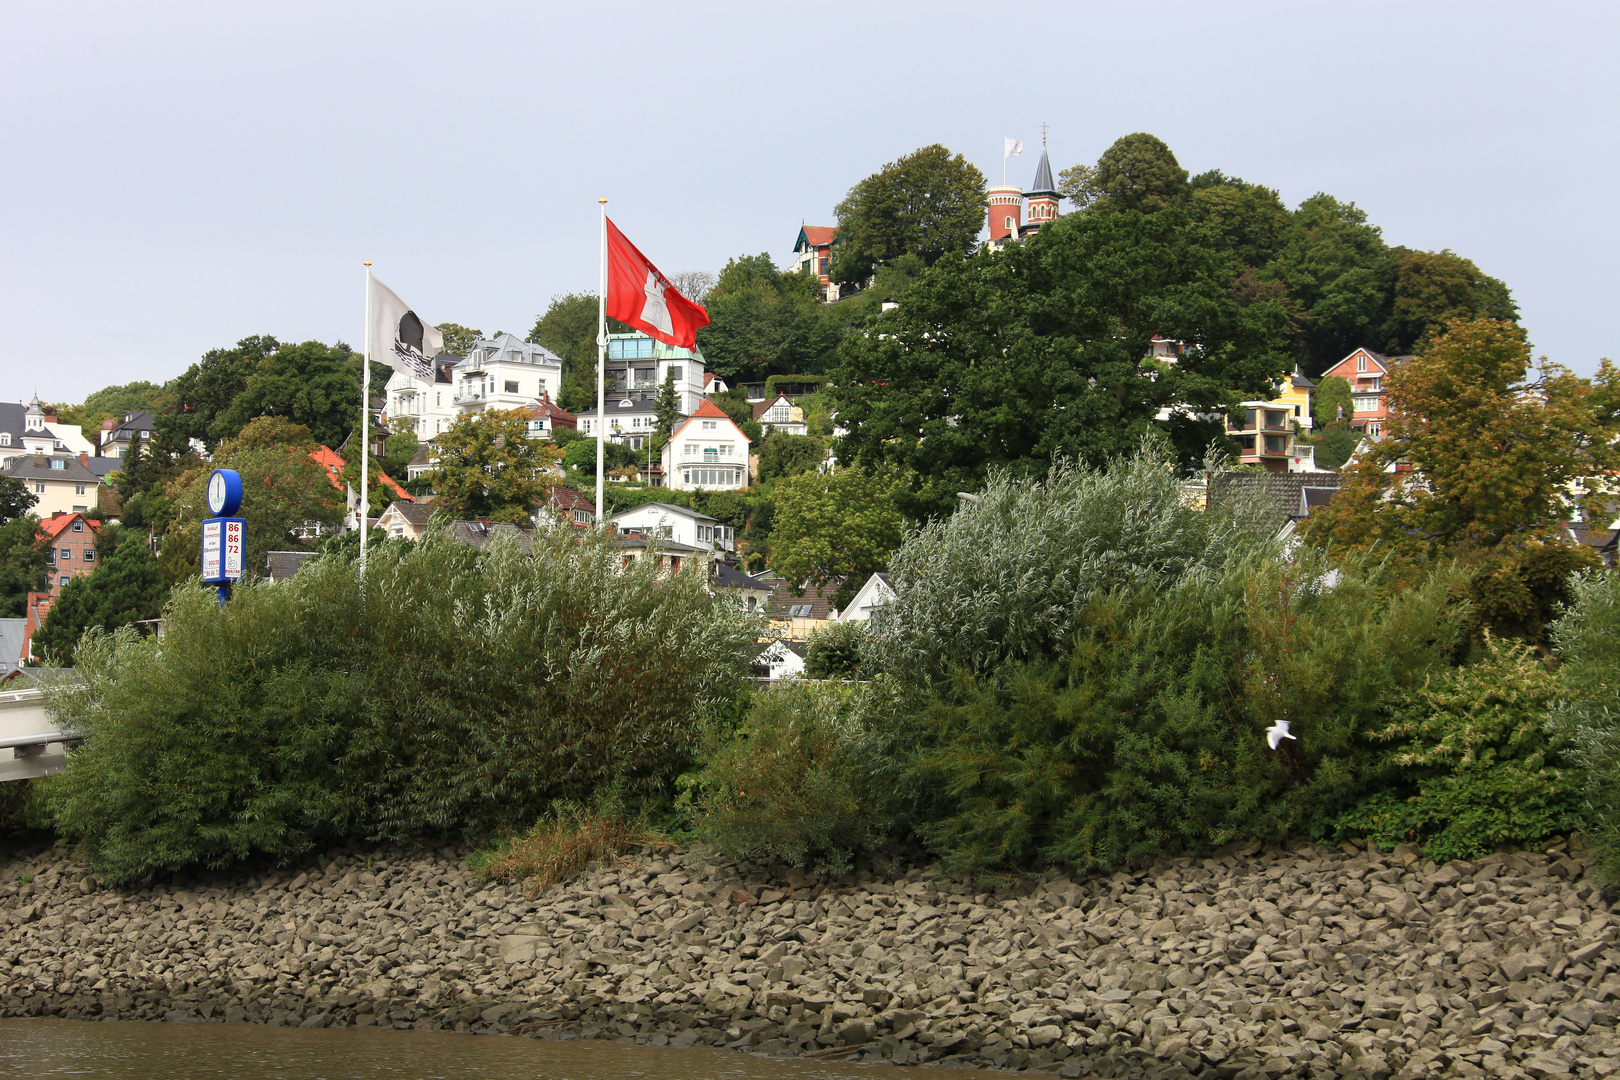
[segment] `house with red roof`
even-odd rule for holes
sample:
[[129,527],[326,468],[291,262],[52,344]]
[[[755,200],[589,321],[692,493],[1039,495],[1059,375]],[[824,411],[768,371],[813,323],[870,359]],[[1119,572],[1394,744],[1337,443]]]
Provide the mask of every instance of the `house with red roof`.
[[692,414],[677,424],[662,452],[662,469],[666,487],[675,490],[737,490],[748,486],[750,440],[730,417],[711,400],[706,398]]
[[528,408],[531,418],[528,424],[527,436],[532,439],[552,439],[556,428],[578,429],[578,420],[575,414],[553,403],[548,392]]
[[831,248],[836,239],[837,229],[831,226],[807,226],[802,226],[793,250],[799,256],[792,270],[810,273],[817,277],[822,287],[824,298],[830,302],[837,299],[837,287],[831,284],[830,274]]
[[47,558],[51,566],[49,586],[49,595],[52,602],[60,595],[61,588],[74,578],[93,572],[98,567],[96,545],[100,524],[79,512],[55,512],[40,521],[39,531],[42,541],[47,545]]
[[1355,350],[1345,358],[1325,371],[1321,378],[1335,375],[1345,378],[1350,384],[1353,402],[1353,415],[1347,418],[1353,430],[1364,431],[1368,437],[1377,437],[1382,434],[1390,414],[1386,398],[1385,381],[1395,367],[1412,358],[1411,356],[1386,356],[1363,347]]
[[[309,453],[309,458],[325,470],[333,487],[343,493],[350,504],[359,497],[344,481],[342,476],[347,461],[336,452],[323,445]],[[415,497],[376,467],[373,459],[368,482],[385,488],[392,498],[407,502],[414,501]]]

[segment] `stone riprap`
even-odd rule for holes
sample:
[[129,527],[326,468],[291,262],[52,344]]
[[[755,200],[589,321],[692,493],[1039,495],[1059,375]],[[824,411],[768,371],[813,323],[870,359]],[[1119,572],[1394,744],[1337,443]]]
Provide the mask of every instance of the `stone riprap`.
[[826,879],[666,852],[595,870],[541,895],[473,880],[454,851],[343,853],[303,870],[205,878],[128,891],[103,888],[63,846],[0,860],[0,1016],[244,1021],[307,1027],[371,1024],[730,1047],[770,1054],[1041,1069],[1059,1076],[1608,1076],[1620,1070],[1614,918],[1578,860],[1558,849],[1435,866],[1406,849],[1387,856],[1346,847],[1230,851],[1216,858],[1164,860],[1153,871],[1077,881],[1047,878],[993,895],[916,871]]

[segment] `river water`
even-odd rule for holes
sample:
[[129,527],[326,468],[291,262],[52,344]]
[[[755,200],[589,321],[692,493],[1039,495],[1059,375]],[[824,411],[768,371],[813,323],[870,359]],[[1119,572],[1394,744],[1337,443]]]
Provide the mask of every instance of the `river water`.
[[129,1080],[383,1080],[637,1080],[887,1080],[966,1076],[965,1072],[904,1069],[892,1066],[768,1058],[709,1048],[672,1048],[599,1041],[554,1041],[515,1037],[358,1028],[298,1029],[204,1023],[89,1022],[41,1019],[0,1021],[0,1078],[66,1077]]

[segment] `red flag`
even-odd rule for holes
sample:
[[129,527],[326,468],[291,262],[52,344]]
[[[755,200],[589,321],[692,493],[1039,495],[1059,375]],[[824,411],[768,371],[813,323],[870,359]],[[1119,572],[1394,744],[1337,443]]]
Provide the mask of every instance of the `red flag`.
[[694,348],[696,331],[710,323],[705,309],[682,296],[669,281],[611,222],[607,220],[609,274],[605,308],[607,314],[664,343],[681,348]]

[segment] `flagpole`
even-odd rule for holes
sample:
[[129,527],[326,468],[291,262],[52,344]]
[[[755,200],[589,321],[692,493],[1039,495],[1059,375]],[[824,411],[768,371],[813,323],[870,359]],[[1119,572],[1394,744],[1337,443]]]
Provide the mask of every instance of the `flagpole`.
[[607,198],[603,197],[598,199],[601,212],[601,235],[599,295],[597,386],[597,442],[595,502],[598,524],[605,522],[604,505],[605,433],[605,358],[606,332],[605,299],[607,284],[607,231],[606,210]]
[[362,438],[361,455],[362,459],[359,516],[360,539],[359,544],[359,570],[362,593],[367,557],[367,539],[366,514],[368,498],[369,444],[369,389],[371,353],[373,348],[371,320],[371,263],[368,259],[364,262],[366,277],[366,306],[365,355],[363,363],[362,396]]

